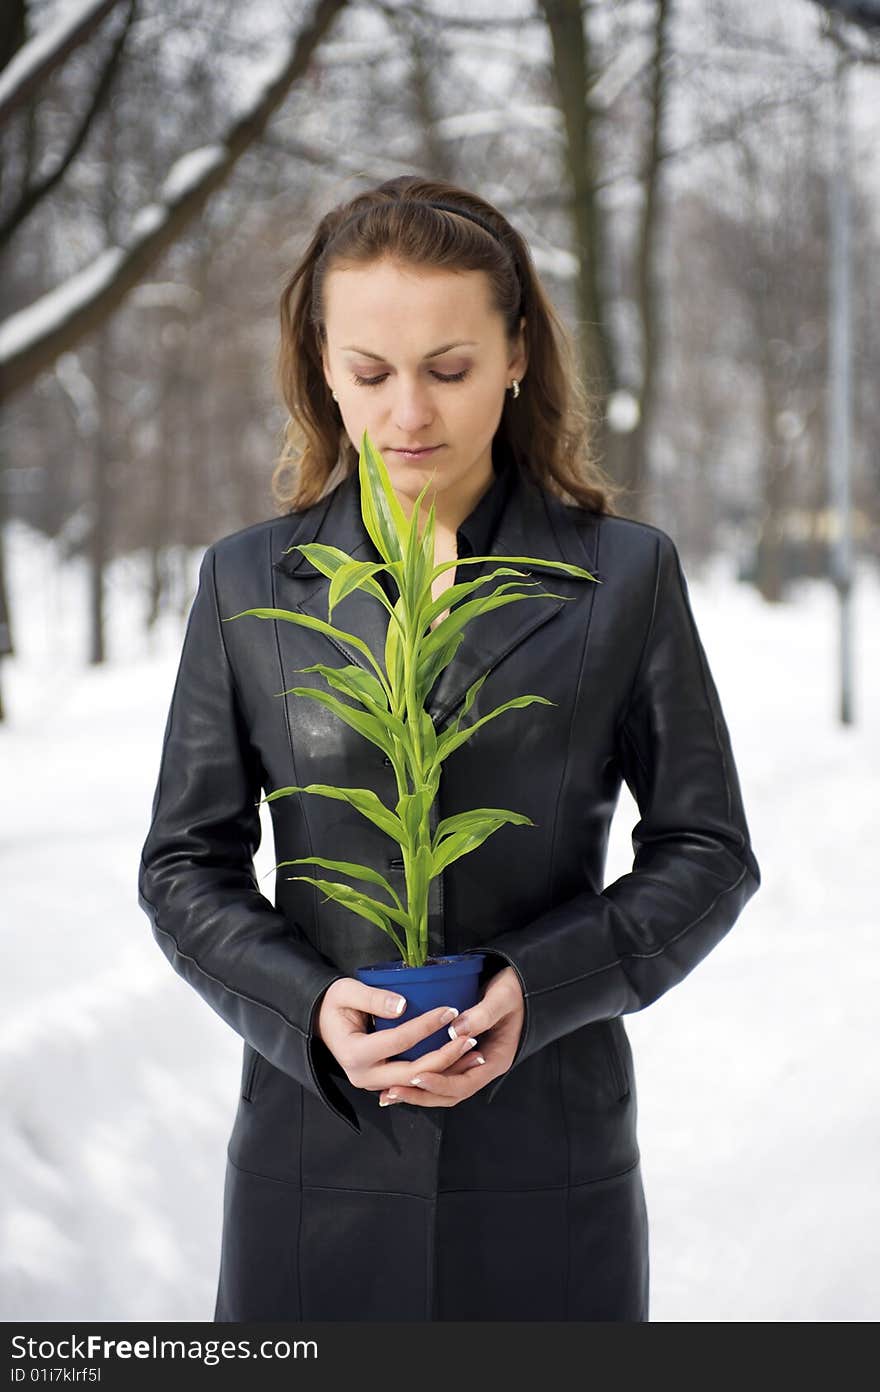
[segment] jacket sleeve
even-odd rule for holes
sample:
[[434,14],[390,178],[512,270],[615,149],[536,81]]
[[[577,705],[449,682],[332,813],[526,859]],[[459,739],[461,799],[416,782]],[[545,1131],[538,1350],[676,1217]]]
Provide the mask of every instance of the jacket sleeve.
[[262,840],[259,807],[262,783],[262,764],[248,736],[225,647],[216,598],[215,548],[209,546],[201,562],[197,592],[190,612],[167,721],[150,827],[141,855],[138,884],[139,902],[149,917],[156,940],[174,968],[228,1024],[269,1061],[307,1087],[354,1130],[361,1131],[354,1111],[331,1078],[335,1058],[314,1032],[320,1000],[329,984],[345,975],[310,944],[298,924],[286,920],[259,891],[252,859]]
[[507,931],[480,945],[516,969],[525,998],[524,1026],[511,1068],[488,1088],[489,1102],[514,1067],[550,1042],[589,1023],[641,1010],[683,979],[725,935],[760,884],[760,871],[752,849],[729,734],[691,609],[685,577],[673,539],[658,529],[658,554],[652,614],[629,699],[617,722],[617,753],[623,776],[639,807],[640,819],[633,829],[634,868],[598,893],[586,890],[558,904],[524,926]]

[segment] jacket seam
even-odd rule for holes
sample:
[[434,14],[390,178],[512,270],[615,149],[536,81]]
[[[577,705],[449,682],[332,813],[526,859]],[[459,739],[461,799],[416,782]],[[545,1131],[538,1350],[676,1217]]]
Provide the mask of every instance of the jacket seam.
[[[242,760],[247,772],[247,754],[249,749],[253,756],[258,796],[256,801],[252,802],[250,815],[254,823],[255,842],[262,839],[262,828],[260,818],[260,794],[263,790],[261,757],[251,742],[247,714],[247,708],[229,652],[225,637],[224,624],[220,616],[216,574],[216,548],[214,544],[207,549],[210,560],[210,574],[213,608],[222,651],[231,686],[233,707],[239,729],[239,737],[242,744]],[[251,867],[251,878],[254,889],[260,892],[252,860]],[[246,746],[242,736],[247,735]]]
[[[530,1193],[553,1193],[605,1183],[629,1174],[639,1166],[642,1157],[638,1154],[633,1162],[621,1170],[591,1179],[558,1185],[536,1186],[520,1186],[508,1189],[496,1186],[449,1188],[438,1189],[433,1196],[418,1194],[407,1191],[394,1191],[346,1186],[319,1185],[303,1183],[298,1186],[303,1191],[362,1194],[373,1196],[410,1198],[428,1204],[436,1202],[436,1197],[442,1194],[478,1194],[482,1193],[511,1195]],[[238,1164],[227,1151],[227,1162],[237,1171],[270,1182],[296,1187],[297,1180],[268,1175]]]
[[234,698],[237,703],[242,720],[245,725],[244,714],[246,708],[235,670],[230,658],[219,609],[216,575],[216,552],[213,545],[209,549],[211,568],[211,587],[214,613],[220,638],[221,648],[230,677]]
[[[296,764],[296,758],[290,710],[290,698],[286,694],[283,699],[284,703],[284,718],[293,786],[299,786]],[[279,627],[280,620],[276,618],[273,622],[275,645],[282,692],[286,687]],[[312,886],[313,914],[315,926],[315,947],[318,952],[322,952],[321,939],[321,917],[317,909],[319,893],[317,887]],[[306,849],[308,854],[312,854],[313,850],[311,828],[301,793],[299,799],[302,811],[302,822],[307,845]],[[273,607],[279,608],[277,589],[277,576],[271,564],[271,551],[269,556]]]
[[480,1188],[461,1188],[440,1190],[439,1193],[489,1193],[494,1194],[549,1193],[582,1188],[605,1183],[624,1176],[637,1169],[641,1162],[641,1155],[637,1154],[635,1160],[621,1170],[605,1175],[595,1177],[589,1180],[570,1182],[561,1185],[539,1186],[524,1186],[508,1189],[495,1186]]
[[332,1193],[358,1193],[388,1197],[398,1197],[418,1199],[425,1203],[431,1203],[435,1200],[430,1196],[402,1191],[393,1191],[374,1189],[361,1189],[349,1186],[327,1186],[308,1184],[296,1178],[269,1175],[242,1165],[233,1159],[227,1149],[227,1161],[235,1170],[253,1177],[294,1188],[301,1192],[312,1191],[320,1191]]
[[[727,820],[731,825],[734,821],[732,810],[732,794],[727,761],[720,733],[716,704],[710,697],[707,675],[707,661],[701,639],[695,631],[694,635],[705,702],[712,715],[713,733],[724,778],[727,808]],[[684,577],[680,561],[676,558],[682,593],[690,619],[693,620],[689,597],[686,592]],[[745,836],[739,832],[738,843],[742,850],[745,846]]]
[[[302,1203],[298,1208],[296,1242],[297,1291],[300,1321],[303,1316],[303,1282],[302,1259],[302,1242],[303,1224]],[[303,1159],[303,1141],[305,1129],[304,1107],[304,1090],[300,1086],[298,1099],[299,1115],[298,1175],[297,1179],[300,1194],[302,1191]]]
[[619,727],[619,738],[629,746],[640,768],[643,775],[646,779],[650,777],[650,773],[647,765],[638,746],[637,742],[633,733],[624,720],[623,724]]
[[253,1101],[254,1097],[256,1076],[261,1055],[253,1046],[248,1046],[252,1049],[241,1092],[241,1098],[246,1101]]
[[[574,733],[583,684],[593,612],[594,589],[590,590],[589,613],[585,629],[583,645],[572,703],[567,735],[565,761],[557,798],[548,860],[547,885],[547,896],[551,898],[550,889],[553,883],[554,867],[558,841],[558,833],[565,793],[574,763],[572,752]],[[525,1008],[528,1012],[527,1026],[524,1030],[521,1042],[524,1050],[528,1040],[534,1029],[534,1014],[529,1005],[529,1000],[534,993],[528,990],[525,983],[521,980]],[[596,561],[600,560],[600,542],[597,536]],[[515,1059],[508,1072],[514,1067]]]
[[[163,742],[158,778],[154,796],[148,839],[152,833],[165,784],[166,770],[164,756],[171,730],[174,709],[178,691],[182,680],[182,664],[180,662],[174,681]],[[141,886],[143,882],[143,872],[147,869],[144,858],[144,849],[142,848],[140,856],[139,879],[139,894],[157,916],[157,907],[143,893]],[[193,622],[193,610],[195,604],[194,600],[187,623],[187,633]],[[200,579],[204,566],[206,552],[200,565]]]
[[[532,995],[541,995],[576,984],[600,973],[619,966],[626,960],[649,959],[662,955],[687,932],[700,923],[715,907],[721,898],[737,889],[748,872],[747,867],[743,866],[739,875],[733,883],[721,890],[703,912],[683,927],[653,952],[628,952],[622,953],[612,961],[575,976],[549,986],[533,989]],[[609,902],[615,910],[620,912],[611,899]]]
[[566,1242],[566,1257],[564,1306],[565,1318],[569,1318],[572,1228],[570,1208],[572,1162],[571,1136],[562,1075],[562,1057],[559,1039],[554,1041],[554,1065],[565,1139],[566,1171],[566,1215],[565,1220]]
[[622,728],[628,719],[636,688],[644,663],[649,643],[653,632],[658,603],[661,564],[660,537],[655,542],[656,554],[654,584],[651,613],[630,689],[618,721],[618,729]]
[[170,939],[174,945],[176,953],[181,959],[191,962],[204,977],[220,986],[234,996],[264,1009],[275,1015],[304,1039],[308,1037],[302,1028],[276,1008],[268,1003],[232,987],[225,981],[209,972],[197,959],[180,948],[178,941],[172,933],[158,925],[158,908],[144,895],[144,899],[153,910],[155,917],[155,931]]

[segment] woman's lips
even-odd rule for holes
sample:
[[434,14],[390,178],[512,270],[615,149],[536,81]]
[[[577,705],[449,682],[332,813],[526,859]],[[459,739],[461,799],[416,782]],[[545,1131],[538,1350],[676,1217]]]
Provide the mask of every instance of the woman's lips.
[[414,451],[398,449],[391,451],[407,459],[420,459],[425,458],[432,454],[442,446],[436,446]]

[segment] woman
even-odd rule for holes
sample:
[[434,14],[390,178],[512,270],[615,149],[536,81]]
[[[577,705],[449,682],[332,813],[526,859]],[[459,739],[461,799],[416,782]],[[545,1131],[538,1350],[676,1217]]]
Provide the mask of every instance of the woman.
[[[207,547],[184,642],[139,881],[140,900],[172,965],[244,1039],[241,1096],[228,1147],[221,1266],[214,1320],[648,1320],[648,1229],[637,1139],[633,1059],[621,1016],[644,1007],[684,977],[726,933],[760,883],[724,717],[695,625],[676,547],[663,530],[614,514],[607,483],[585,452],[586,425],[567,336],[542,289],[524,241],[493,205],[458,187],[405,175],[328,212],[282,294],[280,373],[293,442],[275,473],[283,516],[248,527]],[[357,448],[365,428],[380,449],[405,512],[430,478],[424,506],[436,505],[437,562],[467,555],[525,555],[585,567],[593,582],[544,568],[545,598],[500,607],[476,620],[425,702],[439,730],[456,715],[472,682],[485,675],[468,721],[527,691],[552,701],[492,720],[443,763],[439,815],[483,805],[523,811],[536,825],[503,828],[431,883],[429,952],[485,951],[480,1000],[450,1027],[450,1041],[412,1065],[392,1057],[447,1019],[440,1009],[380,1032],[371,1029],[370,1014],[394,1019],[400,1000],[356,980],[356,967],[389,957],[383,933],[279,868],[275,907],[259,893],[253,870],[261,791],[314,782],[373,789],[390,806],[397,796],[389,761],[318,702],[285,694],[292,677],[322,685],[311,664],[366,661],[355,647],[298,624],[232,617],[251,607],[279,607],[326,619],[328,582],[296,548],[317,538],[360,558],[380,559],[361,520]],[[301,794],[271,802],[277,862],[312,854],[373,864],[404,888],[396,844],[345,803]],[[602,889],[607,836],[623,778],[639,803],[633,871]],[[388,612],[359,590],[334,609],[334,623],[383,653]],[[433,591],[493,569],[486,562],[443,574]]]

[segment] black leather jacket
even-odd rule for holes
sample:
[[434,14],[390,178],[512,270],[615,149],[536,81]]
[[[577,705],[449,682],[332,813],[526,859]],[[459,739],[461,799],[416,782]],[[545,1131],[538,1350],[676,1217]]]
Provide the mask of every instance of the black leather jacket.
[[[545,588],[570,599],[542,598],[504,606],[473,622],[452,664],[441,674],[427,703],[438,730],[451,718],[473,680],[493,669],[469,714],[471,721],[511,696],[535,691],[556,703],[505,713],[445,762],[437,817],[479,804],[525,811],[537,825],[502,828],[477,851],[452,864],[432,886],[429,947],[433,953],[480,946],[516,968],[527,1002],[524,1029],[511,1072],[538,1050],[591,1024],[643,1008],[687,974],[725,934],[760,883],[724,717],[694,622],[676,546],[660,528],[569,508],[521,476],[495,539],[493,555],[536,555],[585,566],[602,584],[546,572]],[[262,790],[315,781],[371,788],[392,803],[393,775],[381,753],[317,702],[280,696],[297,668],[334,658],[367,665],[358,649],[289,623],[247,617],[221,625],[220,619],[255,606],[290,607],[326,620],[327,580],[290,546],[321,536],[357,556],[377,555],[361,521],[356,473],[306,512],[257,524],[214,543],[205,552],[167,723],[151,826],[142,853],[138,897],[171,964],[256,1051],[318,1095],[357,1130],[360,1121],[335,1084],[333,1063],[312,1034],[316,1007],[328,983],[390,953],[385,935],[304,883],[278,871],[274,906],[259,890],[251,861],[261,835],[257,805]],[[396,844],[343,803],[303,794],[271,803],[277,861],[301,853],[374,863],[390,876],[402,875]],[[621,777],[625,778],[640,807],[633,870],[603,889],[603,864]],[[387,615],[378,602],[357,591],[335,610],[334,621],[382,653]],[[296,679],[322,685],[318,673]]]
[[[501,607],[475,620],[426,702],[439,731],[455,714],[472,682],[489,672],[467,717],[472,722],[514,695],[540,694],[555,703],[511,711],[489,722],[444,762],[435,820],[478,805],[523,811],[536,825],[503,828],[432,882],[429,909],[429,951],[486,950],[491,971],[509,963],[518,973],[526,1004],[523,1031],[511,1069],[456,1107],[377,1106],[376,1094],[354,1087],[314,1030],[317,1007],[332,980],[392,955],[382,932],[283,869],[276,872],[274,904],[261,892],[254,873],[261,792],[314,782],[371,788],[391,806],[397,796],[393,773],[382,753],[318,702],[278,693],[321,677],[298,670],[318,662],[367,664],[357,647],[290,623],[251,617],[220,623],[248,607],[279,607],[327,619],[327,580],[290,547],[319,537],[360,558],[378,558],[361,520],[357,474],[305,512],[250,526],[207,547],[170,706],[153,809],[139,871],[139,896],[160,946],[173,966],[244,1040],[241,1096],[229,1145],[218,1318],[418,1319],[445,1316],[491,1318],[647,1318],[647,1234],[640,1181],[632,1052],[621,1017],[645,1007],[687,975],[723,938],[760,884],[727,728],[694,621],[676,546],[660,528],[568,507],[518,472],[491,546],[492,554],[569,561],[597,575],[601,584],[533,567],[549,595]],[[277,861],[314,854],[375,865],[404,891],[399,846],[345,803],[300,793],[270,803]],[[608,831],[624,778],[639,804],[632,870],[603,888]],[[355,591],[334,610],[334,623],[383,653],[387,613],[375,599]],[[394,1258],[394,1280],[378,1283],[372,1265],[376,1251]],[[449,1253],[473,1265],[493,1261],[474,1287]],[[513,1285],[502,1257],[514,1231],[519,1241]]]

